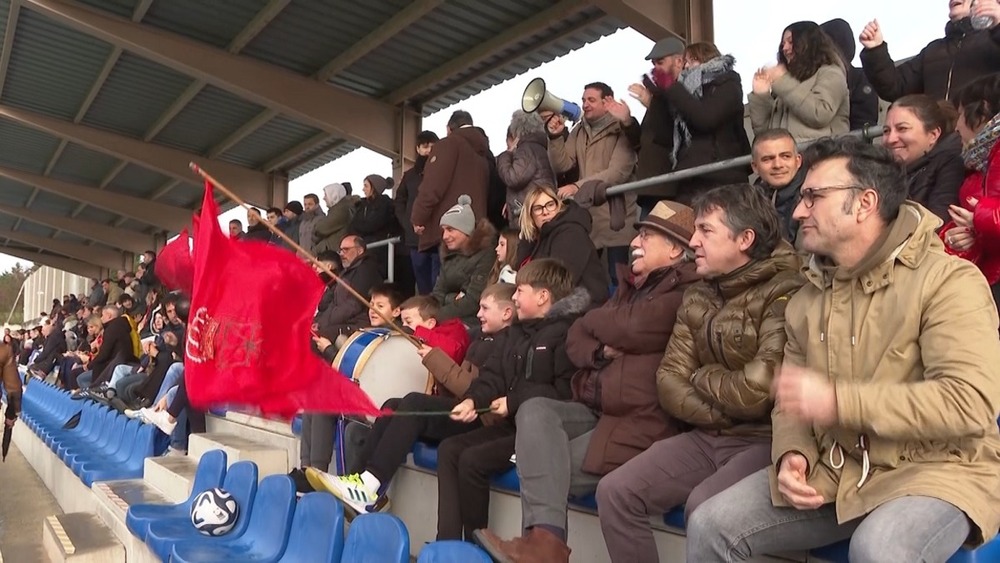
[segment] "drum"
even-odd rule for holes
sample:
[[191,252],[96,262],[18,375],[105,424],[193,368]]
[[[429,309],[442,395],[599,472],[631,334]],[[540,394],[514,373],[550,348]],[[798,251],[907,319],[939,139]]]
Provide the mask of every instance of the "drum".
[[333,365],[340,373],[355,380],[370,397],[377,406],[383,405],[388,399],[401,398],[411,392],[426,392],[428,380],[428,370],[424,367],[415,347],[403,336],[384,328],[369,328],[353,333],[340,349],[334,360]]

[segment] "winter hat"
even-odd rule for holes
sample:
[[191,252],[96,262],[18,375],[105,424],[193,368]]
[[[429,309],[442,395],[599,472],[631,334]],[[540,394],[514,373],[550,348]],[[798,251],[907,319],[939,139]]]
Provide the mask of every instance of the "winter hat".
[[284,208],[284,210],[290,211],[297,215],[301,215],[304,211],[302,203],[298,201],[290,201]]
[[325,199],[328,206],[332,207],[342,200],[347,194],[347,192],[343,185],[339,183],[335,183],[325,186],[324,189]]
[[691,208],[680,203],[665,200],[657,203],[646,218],[635,224],[636,228],[645,226],[656,230],[666,235],[686,248],[690,248],[690,241],[694,233],[695,213]]
[[472,201],[470,196],[464,194],[459,196],[457,204],[444,213],[440,221],[441,226],[447,226],[455,229],[470,237],[475,228],[476,219],[471,207]]
[[369,182],[370,185],[375,195],[381,195],[386,189],[388,187],[388,183],[385,177],[373,174],[365,177],[365,181]]

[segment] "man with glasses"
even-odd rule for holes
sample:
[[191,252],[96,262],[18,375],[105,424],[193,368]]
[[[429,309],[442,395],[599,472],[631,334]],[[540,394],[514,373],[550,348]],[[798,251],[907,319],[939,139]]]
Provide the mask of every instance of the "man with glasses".
[[786,339],[784,313],[789,299],[805,281],[798,272],[799,261],[790,245],[781,239],[779,220],[771,203],[747,183],[718,187],[697,197],[693,205],[697,216],[691,241],[697,273],[706,279],[686,289],[671,337],[656,374],[659,403],[668,414],[693,430],[657,442],[603,478],[596,489],[600,521],[612,562],[654,563],[660,560],[649,524],[650,518],[685,503],[686,518],[697,511],[701,503],[769,464],[771,436],[771,380],[781,362]]
[[349,335],[358,329],[368,325],[368,306],[350,294],[345,283],[367,299],[371,288],[383,282],[379,266],[366,252],[366,244],[360,236],[348,235],[342,239],[338,252],[343,263],[344,270],[336,284],[329,306],[315,317],[316,329],[319,335],[335,342],[339,335]]
[[945,561],[964,544],[978,545],[994,536],[1000,526],[1000,442],[996,419],[1000,396],[1000,341],[997,337],[998,318],[987,283],[973,264],[947,255],[935,231],[942,221],[926,209],[908,200],[903,172],[886,149],[852,139],[822,139],[805,151],[808,171],[795,217],[801,224],[801,247],[810,254],[806,285],[790,300],[786,312],[788,341],[783,364],[775,381],[774,435],[770,467],[753,475],[704,504],[688,523],[687,561],[736,561],[763,554],[809,549],[849,538],[851,561]]

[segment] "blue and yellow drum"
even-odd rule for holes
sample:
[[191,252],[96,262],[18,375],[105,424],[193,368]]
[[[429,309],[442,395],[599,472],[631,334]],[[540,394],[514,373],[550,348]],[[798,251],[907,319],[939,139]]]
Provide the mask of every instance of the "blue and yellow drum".
[[356,381],[360,386],[372,399],[375,404],[380,406],[389,399],[402,397],[411,392],[426,392],[428,380],[428,371],[423,365],[415,347],[404,337],[383,328],[370,328],[353,333],[340,349],[333,362],[334,367],[344,375]]

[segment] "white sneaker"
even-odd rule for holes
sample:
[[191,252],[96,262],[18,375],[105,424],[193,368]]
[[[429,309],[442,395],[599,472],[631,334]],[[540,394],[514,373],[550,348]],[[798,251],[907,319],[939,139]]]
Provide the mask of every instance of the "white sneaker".
[[176,421],[170,421],[168,411],[155,411],[149,408],[143,408],[140,411],[139,417],[145,422],[153,424],[168,436],[172,434],[176,425]]
[[516,452],[514,455],[513,453],[509,459],[510,463],[517,465],[516,464]]
[[174,448],[171,446],[163,453],[163,457],[182,457],[187,456],[187,451]]
[[149,422],[142,418],[140,410],[125,409],[123,412],[124,415],[130,418],[134,419],[138,418],[144,422]]
[[306,468],[305,471],[308,482],[318,491],[325,491],[331,493],[339,499],[349,508],[358,514],[366,514],[385,510],[388,506],[388,499],[386,495],[379,496],[376,491],[370,490],[362,480],[359,474],[353,474],[345,476],[337,476],[312,468]]

